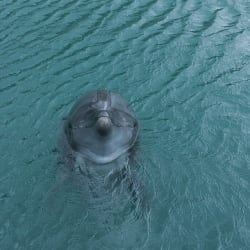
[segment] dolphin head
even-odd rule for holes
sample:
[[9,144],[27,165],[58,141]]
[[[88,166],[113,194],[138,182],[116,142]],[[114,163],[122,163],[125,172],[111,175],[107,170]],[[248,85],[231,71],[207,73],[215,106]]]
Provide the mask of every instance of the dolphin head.
[[125,100],[118,94],[108,91],[102,90],[104,91],[96,91],[82,97],[79,100],[73,107],[65,123],[65,131],[69,143],[74,151],[78,152],[91,161],[102,164],[110,162],[114,160],[127,151],[133,146],[137,139],[139,131],[139,126],[138,121],[133,111],[128,106]]

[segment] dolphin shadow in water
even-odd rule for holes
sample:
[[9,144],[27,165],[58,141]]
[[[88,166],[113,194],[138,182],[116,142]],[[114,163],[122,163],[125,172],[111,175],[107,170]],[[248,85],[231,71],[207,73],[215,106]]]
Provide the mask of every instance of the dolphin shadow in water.
[[104,90],[95,91],[81,97],[75,104],[64,121],[63,128],[59,141],[59,146],[62,152],[61,161],[66,166],[72,171],[78,172],[92,179],[89,169],[89,165],[93,168],[106,169],[105,177],[106,188],[112,190],[122,185],[131,195],[131,200],[135,206],[143,208],[143,210],[149,210],[148,201],[144,186],[137,176],[137,172],[135,168],[136,162],[136,154],[138,150],[139,140],[139,123],[135,114],[128,104],[119,94]]

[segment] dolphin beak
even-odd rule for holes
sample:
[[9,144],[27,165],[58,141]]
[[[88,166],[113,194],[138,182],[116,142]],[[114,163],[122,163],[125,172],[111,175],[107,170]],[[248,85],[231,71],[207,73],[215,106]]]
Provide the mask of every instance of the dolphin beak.
[[107,136],[110,133],[111,129],[112,123],[109,117],[107,116],[102,116],[100,117],[99,117],[96,123],[97,130],[99,134],[99,135],[103,136]]

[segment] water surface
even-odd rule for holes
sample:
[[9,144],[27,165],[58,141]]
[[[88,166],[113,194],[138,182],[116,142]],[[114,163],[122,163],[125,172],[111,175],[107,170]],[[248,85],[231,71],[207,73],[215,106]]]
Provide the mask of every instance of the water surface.
[[[154,0],[118,1],[104,0],[100,1],[62,0],[51,1],[1,0],[0,5],[0,114],[1,118],[0,137],[1,154],[0,183],[0,249],[180,249],[249,249],[250,243],[250,69],[250,5],[248,0],[228,1],[200,0],[174,1]],[[87,196],[77,177],[61,183],[56,169],[58,153],[56,146],[62,120],[80,95],[95,89],[108,89],[119,93],[130,102],[141,122],[141,147],[139,172],[151,199],[151,212],[148,218],[136,218],[132,210],[120,206],[118,195],[103,204],[100,196],[97,203]]]

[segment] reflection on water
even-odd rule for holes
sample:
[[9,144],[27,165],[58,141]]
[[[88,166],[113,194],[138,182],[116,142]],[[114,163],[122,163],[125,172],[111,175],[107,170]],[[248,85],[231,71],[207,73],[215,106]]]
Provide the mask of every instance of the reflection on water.
[[[196,0],[178,1],[148,0],[140,1],[39,1],[11,1],[5,0],[0,2],[0,113],[1,117],[0,138],[1,151],[0,186],[0,244],[3,249],[246,249],[250,244],[250,184],[249,165],[250,133],[249,126],[250,74],[249,67],[250,49],[249,16],[250,10],[248,1],[200,1]],[[94,89],[109,89],[119,93],[127,99],[139,117],[142,128],[140,141],[139,174],[149,193],[151,210],[149,218],[136,218],[130,208],[124,205],[128,199],[125,193],[114,194],[108,193],[103,203],[104,195],[93,202],[79,176],[66,173],[66,177],[58,169],[56,144],[62,120],[80,95]]]

